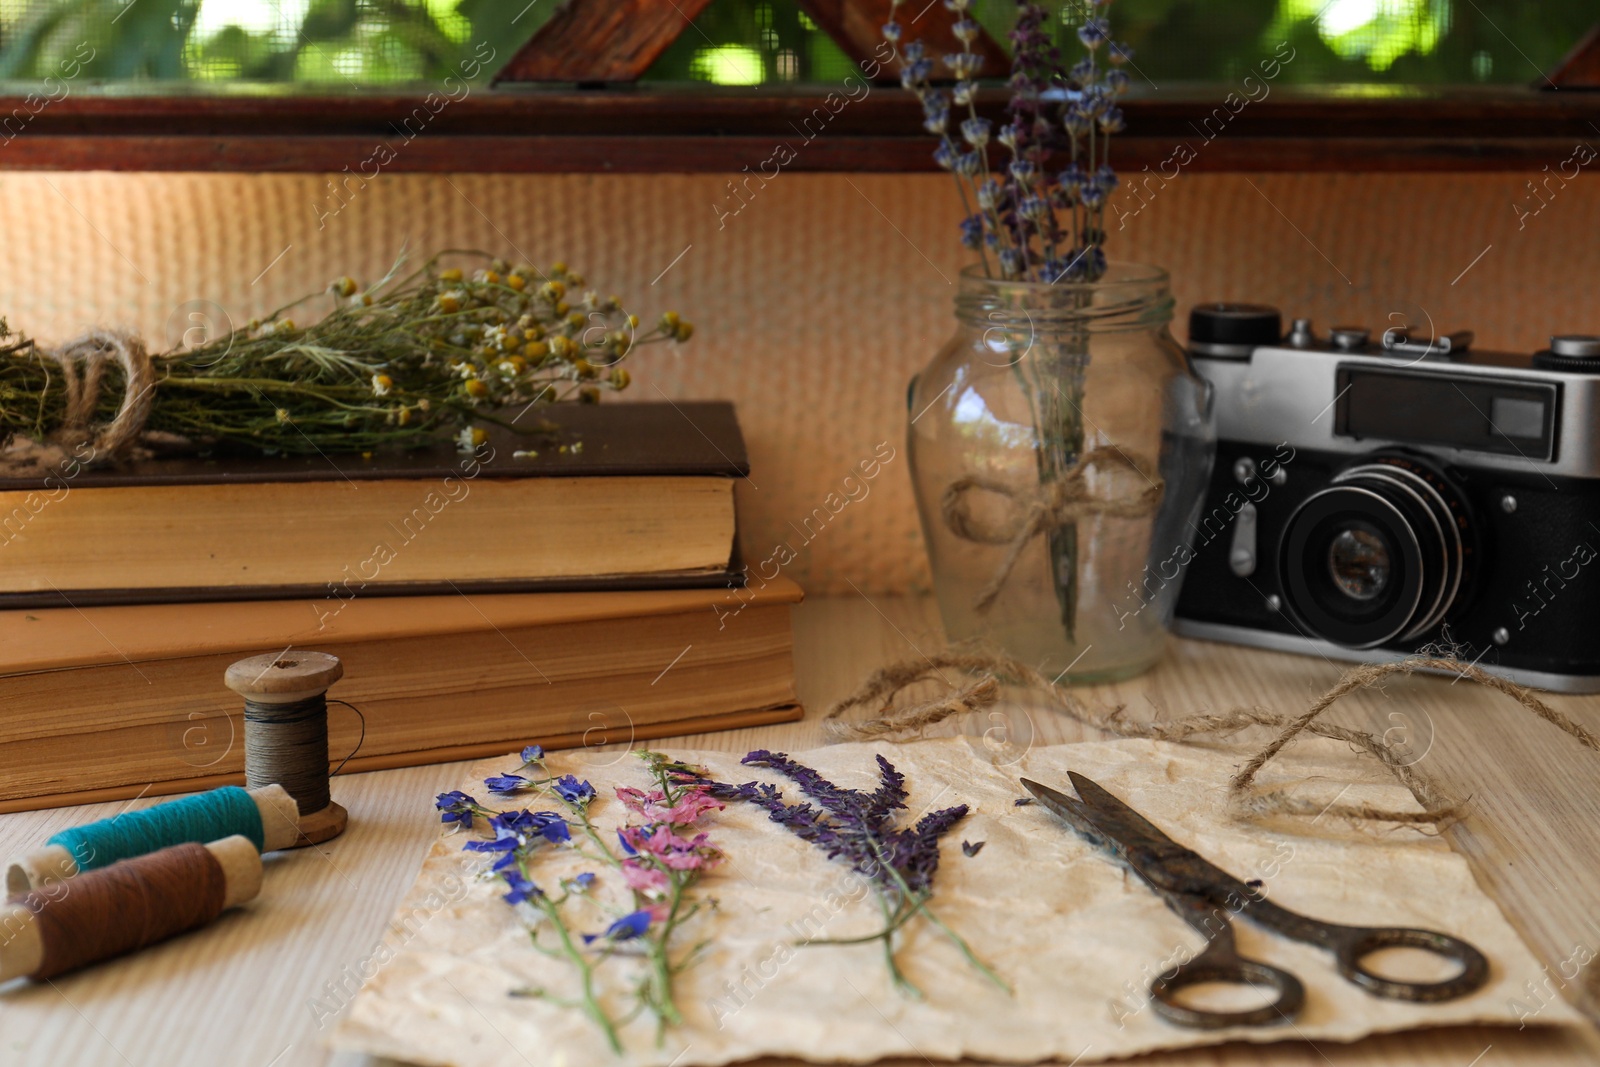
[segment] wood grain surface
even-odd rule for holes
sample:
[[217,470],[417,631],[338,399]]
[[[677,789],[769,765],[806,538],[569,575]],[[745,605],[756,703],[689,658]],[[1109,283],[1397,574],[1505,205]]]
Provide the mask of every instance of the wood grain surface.
[[[341,776],[333,794],[351,813],[346,834],[317,848],[269,857],[262,897],[208,928],[132,957],[39,985],[21,982],[0,988],[0,1065],[203,1067],[377,1067],[377,1061],[322,1048],[334,1014],[348,1000],[437,831],[430,799],[459,781],[464,763]],[[1470,815],[1448,835],[1550,972],[1549,989],[1578,1002],[1581,983],[1561,980],[1561,964],[1600,951],[1600,759],[1501,697],[1448,678],[1416,678],[1350,697],[1330,713],[1337,719],[1408,743],[1420,768],[1470,804]],[[800,696],[809,710],[803,722],[680,738],[685,746],[739,751],[759,747],[799,749],[822,743],[821,712],[877,665],[933,652],[943,642],[934,610],[925,599],[851,598],[807,602],[796,614]],[[1290,1039],[1271,1046],[1231,1045],[1137,1061],[1163,1067],[1260,1064],[1455,1067],[1600,1063],[1600,1034],[1591,1028],[1529,1028],[1454,1028],[1377,1037],[1346,1046]],[[1246,703],[1298,711],[1339,676],[1340,667],[1320,660],[1195,642],[1175,642],[1163,664],[1138,680],[1082,692],[1092,703],[1126,703],[1128,716],[1169,717]],[[1049,713],[1006,704],[991,717],[940,727],[977,736],[996,728],[1035,744],[1084,739],[1085,731]],[[0,816],[0,856],[18,853],[64,827],[114,815],[124,804]],[[1600,698],[1559,697],[1551,702],[1592,729],[1600,729]],[[492,1049],[506,1065],[551,1063],[551,1049]]]

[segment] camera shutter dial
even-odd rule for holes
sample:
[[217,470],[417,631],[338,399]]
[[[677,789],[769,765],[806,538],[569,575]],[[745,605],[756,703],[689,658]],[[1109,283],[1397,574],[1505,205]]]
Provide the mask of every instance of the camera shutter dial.
[[1247,357],[1255,347],[1277,344],[1283,337],[1281,316],[1277,309],[1265,305],[1224,303],[1200,304],[1191,310],[1189,321],[1189,348],[1203,355],[1226,357]]
[[1533,366],[1542,369],[1600,373],[1600,336],[1588,335],[1558,335],[1551,337],[1549,349],[1535,354],[1533,358]]

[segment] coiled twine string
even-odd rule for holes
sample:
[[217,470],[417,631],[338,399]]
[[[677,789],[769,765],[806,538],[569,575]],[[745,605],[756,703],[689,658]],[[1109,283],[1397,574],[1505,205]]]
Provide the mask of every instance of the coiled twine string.
[[[244,698],[246,785],[252,788],[278,783],[296,800],[302,817],[326,809],[331,802],[329,780],[357,753],[364,742],[366,724],[361,710],[342,700],[328,701],[324,692],[299,701],[280,703],[265,703]],[[354,749],[330,772],[328,765],[328,731],[327,704],[339,704],[354,710],[361,721],[361,734]]]
[[163,803],[146,809],[125,812],[114,818],[68,829],[51,836],[46,843],[67,848],[80,872],[109,866],[118,861],[154,852],[175,843],[212,841],[238,834],[247,837],[259,851],[264,850],[265,836],[260,811],[250,794],[234,785]]
[[20,901],[35,915],[43,948],[42,962],[34,977],[43,980],[99,960],[136,950],[213,921],[223,910],[227,888],[226,876],[219,862],[204,845],[188,843],[134,858],[74,879],[68,892],[57,895],[35,890]]

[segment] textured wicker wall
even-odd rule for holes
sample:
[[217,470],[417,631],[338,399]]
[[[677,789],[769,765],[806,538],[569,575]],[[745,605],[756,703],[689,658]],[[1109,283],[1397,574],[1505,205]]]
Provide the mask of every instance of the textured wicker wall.
[[[42,339],[56,341],[94,323],[130,327],[164,348],[186,324],[192,301],[213,301],[241,322],[344,273],[378,277],[401,247],[478,246],[544,264],[561,257],[647,316],[674,307],[699,326],[695,341],[678,351],[652,351],[634,365],[638,398],[727,397],[738,402],[754,462],[753,482],[742,489],[746,549],[757,560],[786,538],[801,554],[788,571],[813,591],[900,591],[928,581],[902,455],[884,467],[867,499],[851,504],[807,544],[794,529],[882,441],[901,446],[905,383],[950,330],[951,281],[965,259],[954,238],[959,207],[943,177],[783,174],[719,223],[719,208],[739,205],[715,176],[386,176],[336,202],[319,176],[0,174],[0,311]],[[1441,329],[1472,326],[1482,344],[1532,350],[1553,330],[1600,332],[1600,179],[1588,173],[1553,194],[1540,214],[1520,221],[1514,207],[1529,175],[1473,176],[1347,175],[1186,175],[1153,193],[1115,238],[1118,257],[1158,262],[1171,270],[1182,314],[1198,298],[1256,299],[1317,319],[1384,325],[1392,312],[1417,320],[1424,308]]]

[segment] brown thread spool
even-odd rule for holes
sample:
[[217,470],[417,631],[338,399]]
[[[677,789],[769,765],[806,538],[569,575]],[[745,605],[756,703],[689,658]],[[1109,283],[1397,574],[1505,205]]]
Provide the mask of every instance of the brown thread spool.
[[204,845],[186,843],[116,863],[11,899],[0,908],[0,983],[23,975],[43,979],[136,950],[207,924],[224,910],[256,897],[262,884],[262,867],[259,853],[249,838],[237,835]]
[[348,813],[330,797],[326,690],[344,674],[340,659],[333,655],[309,650],[255,656],[233,663],[226,672],[226,685],[245,698],[245,754],[247,786],[252,788],[279,782],[300,806],[299,839],[292,848],[333,839],[347,827]]

